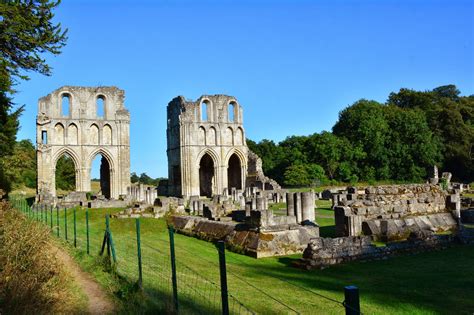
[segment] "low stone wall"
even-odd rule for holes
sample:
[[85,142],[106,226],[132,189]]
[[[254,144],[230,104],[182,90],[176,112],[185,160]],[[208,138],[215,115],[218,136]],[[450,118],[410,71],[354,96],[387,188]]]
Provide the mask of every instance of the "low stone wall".
[[311,239],[315,237],[319,237],[319,228],[310,226],[293,226],[285,230],[271,231],[261,231],[257,229],[251,229],[244,224],[240,224],[235,222],[227,222],[213,221],[198,217],[190,216],[170,216],[171,223],[179,233],[210,241],[224,240],[228,249],[254,257],[258,258],[293,254],[302,253]]
[[459,195],[449,195],[438,186],[427,184],[413,184],[409,185],[396,185],[372,187],[368,187],[361,194],[355,187],[350,187],[343,193],[337,195],[337,204],[334,208],[336,225],[336,236],[358,236],[363,233],[389,239],[398,239],[408,234],[412,231],[420,230],[443,231],[454,229],[457,223],[447,205],[459,203]]
[[454,242],[455,238],[453,235],[437,235],[426,231],[412,234],[408,241],[389,243],[385,246],[377,247],[372,242],[373,238],[369,236],[362,236],[331,238],[316,238],[311,240],[304,252],[301,262],[302,266],[307,269],[323,268],[332,265],[358,260],[369,260],[384,259],[387,257],[404,253],[411,253],[427,251],[445,248]]

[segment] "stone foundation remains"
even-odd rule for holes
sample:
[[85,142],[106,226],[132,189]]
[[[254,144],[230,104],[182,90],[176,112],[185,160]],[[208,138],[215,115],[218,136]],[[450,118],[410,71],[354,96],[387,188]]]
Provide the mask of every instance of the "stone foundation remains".
[[303,258],[300,262],[303,267],[307,269],[323,268],[332,265],[358,260],[369,260],[384,259],[390,256],[406,253],[422,252],[446,248],[452,244],[458,239],[453,235],[437,235],[429,231],[419,231],[412,233],[406,241],[400,242],[389,243],[385,246],[377,246],[373,244],[373,238],[370,236],[358,236],[334,238],[316,238],[311,240],[308,245],[303,254]]
[[458,213],[460,206],[459,194],[449,195],[438,186],[429,184],[414,184],[410,185],[402,185],[367,187],[362,193],[352,186],[337,196],[338,201],[335,207],[336,236],[351,236],[370,235],[386,241],[406,238],[412,232],[422,230],[429,230],[435,232],[452,230],[456,228]]
[[[187,235],[210,241],[224,240],[228,249],[257,258],[302,253],[310,240],[315,237],[319,237],[319,227],[303,226],[295,224],[288,224],[285,229],[280,228],[275,230],[269,229],[261,229],[254,226],[235,222],[228,222],[214,221],[203,218],[191,216],[171,216],[171,223],[178,232]],[[257,219],[253,218],[252,222],[256,222],[261,225],[261,218]],[[258,213],[262,211],[253,211],[253,213]]]

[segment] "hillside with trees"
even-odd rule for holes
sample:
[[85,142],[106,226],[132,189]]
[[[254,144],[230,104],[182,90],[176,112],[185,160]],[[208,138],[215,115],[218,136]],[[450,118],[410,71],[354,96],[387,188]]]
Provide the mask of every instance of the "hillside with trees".
[[430,175],[434,164],[444,171],[450,171],[456,179],[471,183],[474,179],[474,96],[460,96],[460,91],[453,85],[446,85],[427,91],[418,91],[403,89],[395,93],[391,93],[385,103],[361,99],[340,112],[338,120],[330,132],[325,131],[307,136],[291,136],[278,143],[265,139],[257,143],[247,139],[248,147],[262,158],[264,172],[286,186],[306,186],[319,183],[344,182],[348,183],[390,180],[401,181],[423,181]]

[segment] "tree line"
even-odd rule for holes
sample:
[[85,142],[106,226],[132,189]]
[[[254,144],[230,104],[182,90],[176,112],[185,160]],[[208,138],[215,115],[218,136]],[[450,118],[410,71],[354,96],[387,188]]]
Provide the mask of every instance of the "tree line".
[[331,132],[325,131],[307,136],[291,136],[278,143],[265,139],[257,143],[247,138],[247,146],[262,158],[264,173],[286,186],[303,186],[324,183],[393,180],[402,181],[422,181],[431,175],[434,165],[443,170],[452,172],[455,179],[467,182],[474,182],[474,96],[461,96],[455,85],[445,85],[426,91],[417,91],[403,88],[396,92],[390,93],[385,103],[362,99],[342,110]]

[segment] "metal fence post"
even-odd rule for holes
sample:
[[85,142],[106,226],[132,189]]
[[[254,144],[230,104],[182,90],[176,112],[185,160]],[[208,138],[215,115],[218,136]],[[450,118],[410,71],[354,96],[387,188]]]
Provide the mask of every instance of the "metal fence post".
[[359,315],[360,313],[359,288],[355,286],[347,286],[344,288],[345,298],[344,305],[346,310],[345,314],[348,315]]
[[40,222],[43,222],[43,210],[44,206],[43,204],[40,208],[40,215],[41,213],[40,219],[41,217]]
[[140,219],[138,218],[136,218],[136,225],[137,245],[137,250],[139,275],[138,284],[141,289],[142,287],[142,262],[141,251],[140,226]]
[[50,225],[52,231],[53,229],[53,206],[50,206]]
[[225,245],[224,241],[220,240],[217,243],[217,247],[219,255],[220,278],[221,288],[222,310],[222,314],[224,315],[228,315],[229,313],[228,293],[227,282],[226,270],[225,249]]
[[56,219],[57,233],[57,237],[61,236],[60,235],[60,231],[59,218],[59,207],[56,207],[57,212],[56,210],[57,217],[56,215],[57,219],[56,217],[57,221]]
[[64,208],[64,215],[65,231],[65,238],[66,242],[68,240],[67,227],[67,208]]
[[172,226],[168,226],[169,235],[170,249],[171,264],[172,270],[172,274],[173,296],[173,300],[176,314],[177,312],[178,314],[178,295],[177,286],[176,265],[175,256],[174,235],[174,229]]
[[86,250],[88,255],[90,253],[89,246],[89,214],[87,208],[86,210],[86,245],[87,243],[86,247],[87,248]]
[[48,219],[48,215],[47,206],[45,209],[45,223],[47,227]]
[[76,232],[77,234],[76,229],[76,207],[74,207],[73,210],[73,222],[74,238],[74,247],[77,247],[77,237]]
[[[108,239],[108,244],[110,247],[111,253],[115,264],[116,262],[115,248],[114,247],[112,233],[110,227],[110,221],[109,214],[106,214],[106,231]],[[109,251],[109,248],[108,249]]]

